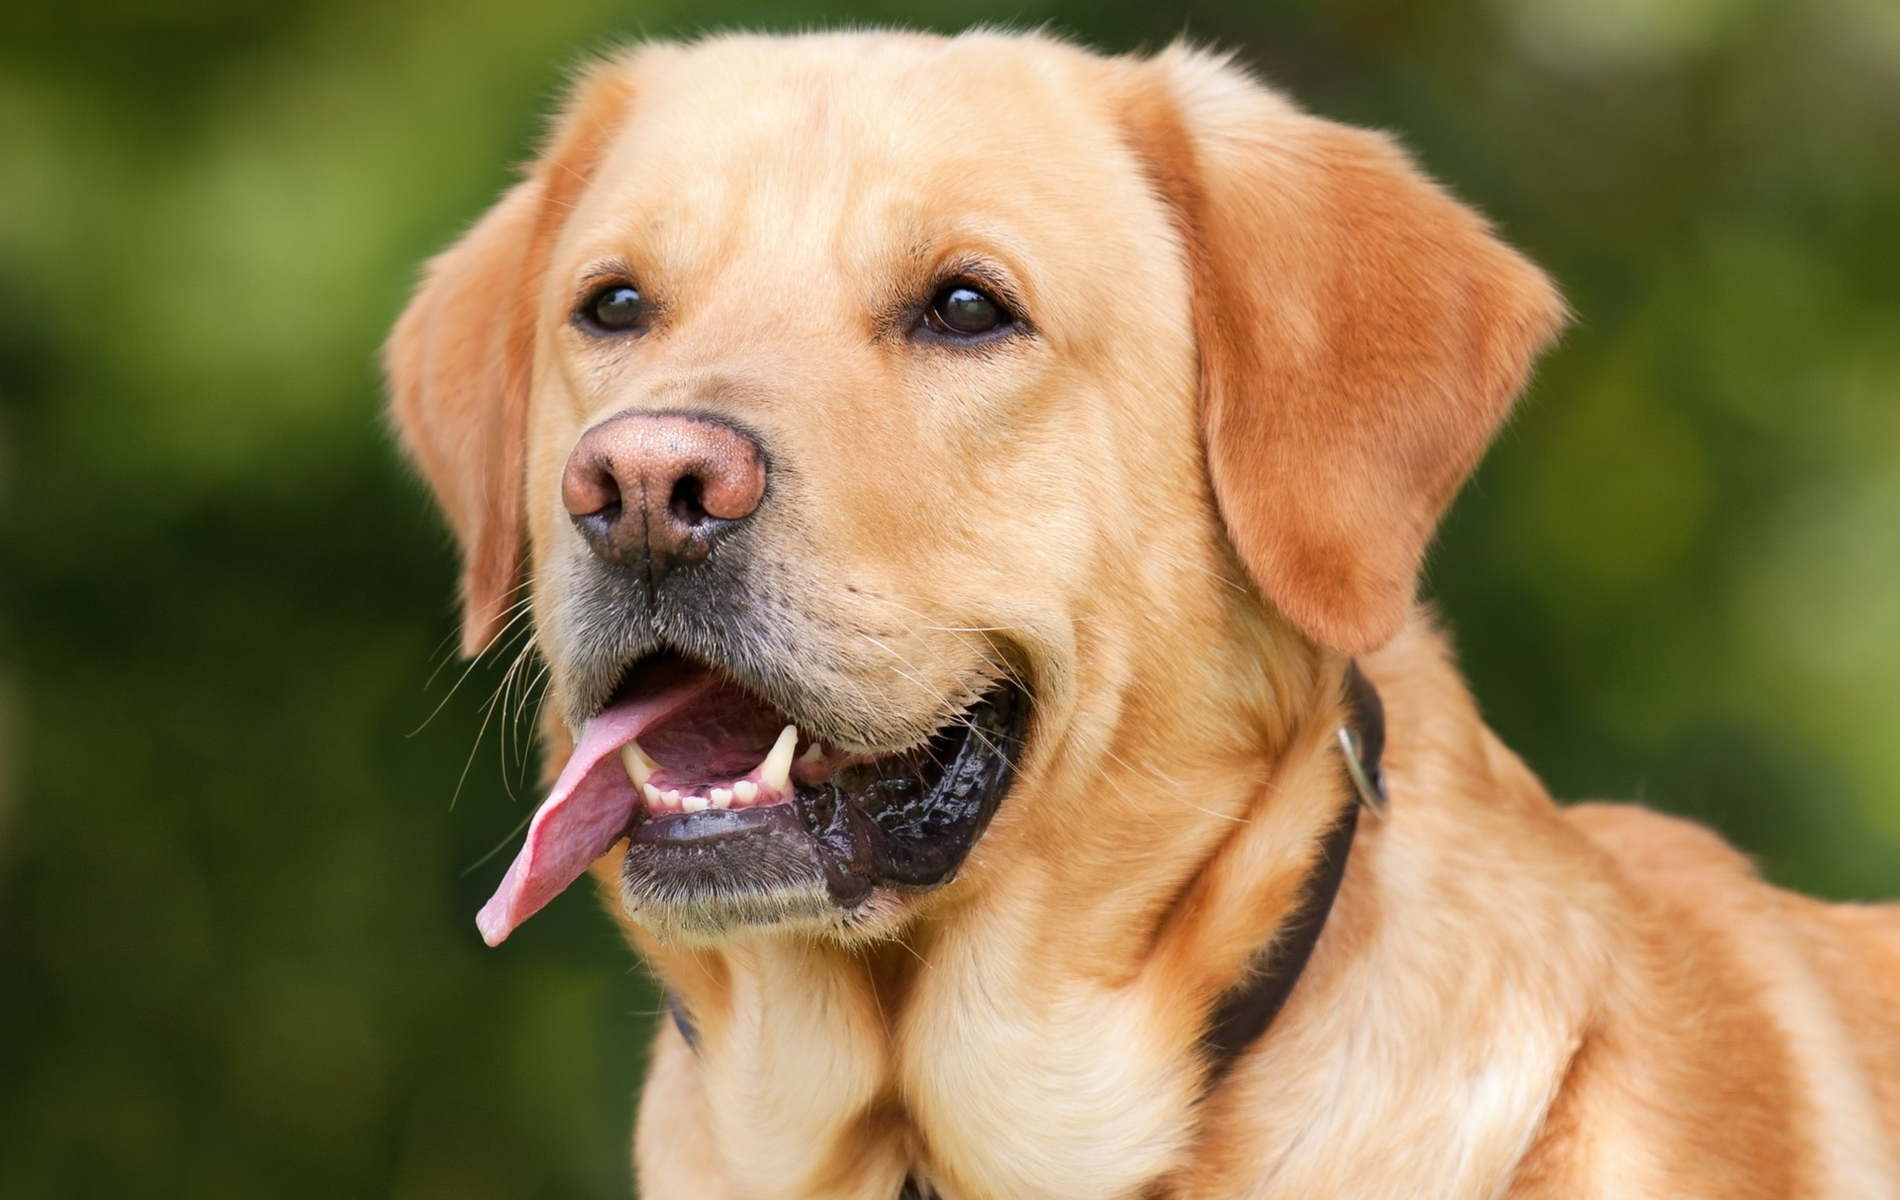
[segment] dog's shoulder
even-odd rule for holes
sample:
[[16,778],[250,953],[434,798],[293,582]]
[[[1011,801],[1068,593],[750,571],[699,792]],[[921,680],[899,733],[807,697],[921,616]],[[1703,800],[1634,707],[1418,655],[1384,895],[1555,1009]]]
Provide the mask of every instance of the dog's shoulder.
[[1639,876],[1658,875],[1671,878],[1704,874],[1731,879],[1759,879],[1755,863],[1712,830],[1689,819],[1665,814],[1631,803],[1583,802],[1565,806],[1562,811],[1567,821],[1632,874]]
[[[1900,1142],[1900,906],[1830,904],[1782,889],[1764,879],[1752,860],[1702,824],[1627,804],[1586,803],[1564,808],[1564,818],[1605,854],[1628,891],[1621,971],[1635,1013],[1648,1009],[1651,1051],[1688,1039],[1718,1042],[1686,1061],[1710,1095],[1767,1097],[1785,1127],[1769,1140],[1809,1180],[1829,1181],[1816,1194],[1877,1194],[1837,1189],[1888,1179],[1896,1167],[1892,1147]],[[1734,1099],[1724,1111],[1735,1117],[1745,1106]],[[1756,1137],[1773,1124],[1763,1112]]]

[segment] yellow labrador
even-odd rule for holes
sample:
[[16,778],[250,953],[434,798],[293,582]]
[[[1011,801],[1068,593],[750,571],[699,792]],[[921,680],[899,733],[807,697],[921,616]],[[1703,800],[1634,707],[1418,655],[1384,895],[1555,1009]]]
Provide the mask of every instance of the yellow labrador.
[[1773,889],[1704,829],[1628,807],[1560,808],[1482,722],[1413,592],[1427,539],[1563,318],[1550,283],[1383,137],[1311,117],[1222,58],[1179,46],[1148,58],[1103,58],[1047,36],[736,36],[640,48],[587,69],[525,178],[432,267],[388,346],[396,421],[465,549],[466,650],[490,643],[524,577],[551,682],[550,793],[479,925],[492,945],[591,868],[670,997],[637,1123],[635,1166],[644,1197],[1287,1197],[1890,1197],[1900,1191],[1900,918],[1890,909],[1823,905]]

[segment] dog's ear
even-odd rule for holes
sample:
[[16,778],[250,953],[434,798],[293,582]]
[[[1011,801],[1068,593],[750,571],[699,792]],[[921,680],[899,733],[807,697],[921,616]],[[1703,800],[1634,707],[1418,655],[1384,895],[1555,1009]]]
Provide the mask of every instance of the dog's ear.
[[467,655],[479,654],[500,632],[517,581],[523,537],[522,457],[526,402],[532,360],[534,289],[527,250],[545,198],[539,178],[530,178],[517,184],[449,250],[435,258],[387,343],[384,356],[391,394],[391,412],[402,442],[432,488],[461,547],[462,650]]
[[1140,66],[1125,114],[1131,141],[1174,214],[1189,256],[1201,370],[1201,418],[1211,481],[1229,537],[1260,590],[1293,624],[1320,643],[1358,654],[1376,647],[1398,631],[1413,601],[1424,551],[1441,516],[1505,417],[1537,354],[1562,325],[1562,302],[1539,270],[1496,238],[1482,218],[1429,181],[1387,137],[1303,114],[1223,59],[1176,46]]
[[591,173],[608,137],[628,109],[631,91],[623,71],[610,64],[591,71],[576,87],[542,152],[518,182],[450,248],[433,259],[384,348],[391,414],[402,443],[429,484],[455,533],[462,553],[463,654],[472,656],[486,649],[503,630],[519,578],[524,545],[524,441],[544,264],[562,220]]

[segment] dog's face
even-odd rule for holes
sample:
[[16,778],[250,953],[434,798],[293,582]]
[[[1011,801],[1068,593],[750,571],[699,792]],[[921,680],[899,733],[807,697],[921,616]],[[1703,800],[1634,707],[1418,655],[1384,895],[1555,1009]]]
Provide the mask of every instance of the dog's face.
[[623,892],[631,915],[664,935],[716,938],[755,924],[792,922],[855,935],[889,929],[957,871],[999,811],[985,860],[1051,853],[1145,801],[1087,786],[1109,763],[1172,756],[1185,777],[1284,725],[1275,680],[1323,651],[1376,645],[1402,620],[1430,528],[1503,414],[1557,308],[1543,280],[1376,139],[1302,116],[1218,62],[1177,51],[1147,61],[1107,60],[1041,39],[881,36],[716,40],[690,49],[650,48],[589,72],[531,174],[432,269],[389,349],[399,424],[464,543],[468,649],[480,649],[505,624],[525,549],[535,633],[572,753],[482,927],[496,941],[624,837]]

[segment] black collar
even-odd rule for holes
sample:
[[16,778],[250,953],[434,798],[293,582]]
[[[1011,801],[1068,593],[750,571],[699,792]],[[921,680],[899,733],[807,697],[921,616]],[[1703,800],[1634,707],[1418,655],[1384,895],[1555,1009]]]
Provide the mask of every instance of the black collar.
[[1383,706],[1374,687],[1354,663],[1349,665],[1345,681],[1348,721],[1339,731],[1343,768],[1349,783],[1349,799],[1320,845],[1316,867],[1303,886],[1299,903],[1245,978],[1222,998],[1201,1041],[1209,1059],[1205,1090],[1211,1092],[1228,1073],[1244,1051],[1262,1036],[1284,1005],[1306,967],[1336,899],[1356,832],[1361,804],[1382,818],[1385,804],[1384,782],[1380,763],[1384,742]]
[[[1208,1060],[1204,1094],[1213,1091],[1247,1049],[1262,1036],[1283,1007],[1307,965],[1338,895],[1363,805],[1377,817],[1385,816],[1386,796],[1381,764],[1385,733],[1383,707],[1377,691],[1354,663],[1349,663],[1345,679],[1347,721],[1337,733],[1350,797],[1319,847],[1317,865],[1303,887],[1300,901],[1247,976],[1221,998],[1202,1041]],[[665,997],[671,1015],[690,1048],[697,1049],[696,1028],[670,990]],[[907,1180],[898,1200],[911,1200],[926,1194],[913,1177]]]

